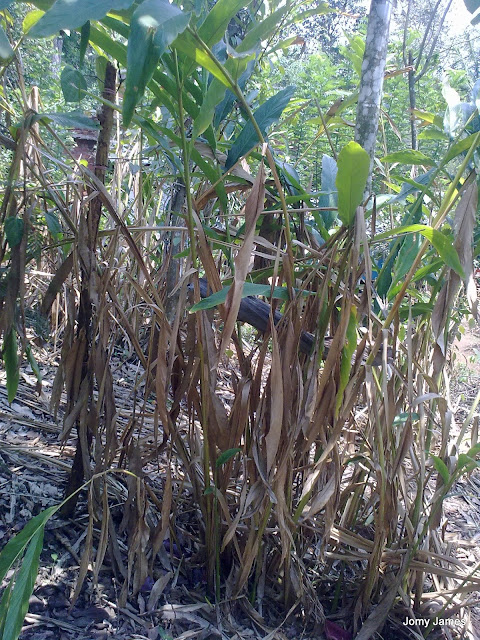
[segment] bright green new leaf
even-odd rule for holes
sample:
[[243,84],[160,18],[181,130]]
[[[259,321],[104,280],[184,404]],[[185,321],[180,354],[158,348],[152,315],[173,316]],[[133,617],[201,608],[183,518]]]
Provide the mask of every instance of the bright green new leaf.
[[23,21],[23,31],[25,34],[29,32],[31,28],[35,25],[44,14],[45,12],[39,9],[31,11],[27,13]]
[[411,149],[412,150],[405,150],[396,152],[389,154],[381,159],[381,162],[397,163],[396,162],[409,165],[416,165],[435,166],[435,161],[419,151]]
[[22,240],[24,228],[24,223],[21,218],[13,217],[9,217],[5,219],[4,227],[5,235],[8,243],[11,248],[18,246]]
[[14,54],[14,52],[9,40],[5,32],[1,26],[0,29],[0,64],[5,64],[10,61]]
[[35,25],[31,29],[28,35],[35,38],[51,36],[57,33],[61,30],[73,30],[83,26],[87,21],[94,20],[101,20],[111,9],[116,10],[127,9],[133,4],[133,0],[57,0],[55,3]]
[[437,456],[432,456],[433,463],[435,468],[441,477],[445,485],[449,484],[450,478],[450,474],[447,467],[441,458]]
[[12,327],[4,339],[3,352],[3,358],[5,367],[8,402],[12,403],[15,398],[19,382],[19,370],[16,333],[15,329]]
[[61,74],[60,81],[61,87],[65,102],[80,102],[84,96],[87,89],[87,83],[82,73],[70,65],[66,65]]
[[133,14],[127,52],[127,72],[123,105],[123,120],[126,127],[130,124],[135,107],[143,96],[146,86],[151,79],[160,58],[168,47],[187,26],[191,15],[183,13],[176,5],[171,4],[166,0],[145,0],[137,8]]
[[[255,120],[263,136],[265,136],[267,128],[279,119],[295,91],[295,86],[289,86],[276,94],[259,107],[254,114]],[[251,151],[259,142],[259,138],[251,121],[248,121],[236,139],[229,152],[226,160],[225,169],[227,170],[234,166],[239,159]]]
[[236,448],[228,449],[220,454],[216,461],[216,465],[215,465],[217,469],[223,465],[236,455],[238,453],[241,451],[241,448]]
[[22,630],[23,622],[29,606],[29,600],[33,590],[38,571],[39,559],[43,545],[44,527],[40,527],[35,533],[29,543],[9,599],[9,604],[4,625],[3,634],[3,640],[17,640]]
[[349,226],[354,220],[356,209],[361,203],[363,199],[369,173],[370,161],[368,153],[356,142],[351,141],[343,148],[338,156],[337,163],[338,170],[335,183],[338,191],[338,214],[340,219],[344,225]]
[[399,235],[418,232],[431,242],[446,265],[453,269],[463,280],[465,276],[459,260],[458,254],[450,238],[443,234],[442,232],[427,225],[417,224],[413,224],[379,234],[374,239],[375,242]]

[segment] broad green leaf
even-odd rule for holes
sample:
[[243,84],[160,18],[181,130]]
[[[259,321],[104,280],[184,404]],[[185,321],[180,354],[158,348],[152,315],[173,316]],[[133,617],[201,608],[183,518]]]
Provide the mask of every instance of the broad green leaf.
[[449,140],[449,136],[445,133],[435,128],[433,129],[429,128],[424,130],[419,133],[418,138],[420,140]]
[[443,129],[443,119],[439,116],[429,112],[413,109],[413,113],[415,117],[423,121],[428,123],[433,124],[439,129]]
[[[214,55],[206,52],[195,39],[192,34],[185,31],[175,40],[172,46],[184,54],[211,73],[214,77],[221,81],[226,87],[230,88],[231,84],[228,79],[223,70],[223,66],[219,64]],[[191,73],[191,69],[187,69],[187,75]]]
[[13,582],[14,581],[10,580],[3,592],[0,602],[0,639],[3,640],[3,631],[6,618],[6,614],[8,610],[10,601],[11,594],[13,586]]
[[475,458],[480,452],[480,443],[478,443],[472,447],[468,450],[466,455],[471,458]]
[[4,339],[3,352],[3,358],[5,367],[8,402],[11,404],[15,398],[19,382],[19,370],[16,333],[15,329],[13,326]]
[[78,112],[72,112],[68,113],[39,113],[34,116],[34,121],[41,123],[48,123],[52,121],[59,125],[67,128],[94,129],[98,129],[99,125],[90,118]]
[[477,461],[466,454],[461,454],[458,456],[457,467],[457,471],[463,470],[467,471],[477,468]]
[[402,321],[407,320],[411,311],[412,318],[419,317],[417,316],[426,314],[431,315],[433,310],[433,303],[416,303],[412,305],[407,307],[402,307],[399,312],[400,317]]
[[[289,86],[276,94],[259,107],[254,113],[254,117],[259,128],[263,136],[265,136],[267,128],[279,119],[283,111],[287,105],[295,91],[295,86]],[[252,122],[248,121],[236,139],[228,154],[225,166],[226,170],[230,169],[239,159],[249,153],[259,142],[258,136],[253,126]]]
[[473,14],[479,9],[480,5],[480,0],[464,0],[464,3],[468,11],[472,14]]
[[15,584],[11,593],[3,633],[3,640],[17,640],[22,630],[23,622],[29,606],[29,599],[33,591],[38,571],[39,559],[43,544],[44,528],[40,527],[35,533],[29,543],[19,571],[16,577]]
[[463,279],[465,276],[459,260],[458,253],[453,245],[452,240],[441,232],[427,225],[417,224],[413,224],[382,233],[375,236],[374,241],[377,242],[395,236],[410,233],[419,233],[429,240],[445,263],[445,264],[451,268]]
[[242,448],[236,447],[238,448],[233,448],[225,451],[220,454],[216,461],[216,465],[215,465],[217,469],[221,466],[223,465],[236,455],[237,453],[241,452]]
[[0,584],[3,580],[7,573],[14,563],[21,555],[32,538],[39,530],[42,530],[45,524],[54,514],[59,509],[60,505],[56,505],[48,508],[30,519],[19,533],[14,536],[3,548],[0,553]]
[[198,31],[200,38],[210,47],[220,41],[223,37],[231,19],[235,17],[239,10],[247,6],[250,2],[243,0],[218,0],[208,14],[205,20]]
[[389,154],[381,159],[381,162],[385,162],[394,163],[394,162],[411,165],[416,165],[435,166],[435,161],[419,151],[411,149],[412,150],[405,150],[396,152]]
[[13,56],[14,52],[9,40],[5,32],[0,25],[0,64],[5,64],[9,62]]
[[94,20],[99,20],[105,16],[111,9],[116,10],[127,9],[133,4],[133,0],[57,0],[54,4],[37,23],[33,26],[28,35],[35,38],[51,36],[57,33],[61,30],[73,30],[83,26],[87,21]]
[[[202,300],[190,308],[190,313],[194,313],[197,311],[206,310],[224,303],[231,286],[229,285],[217,292]],[[250,296],[263,296],[270,297],[272,290],[270,285],[260,284],[245,282],[242,293],[242,298]],[[284,287],[274,287],[272,297],[275,299],[289,300],[288,290]],[[295,293],[299,293],[302,295],[315,295],[311,292],[298,290],[294,289]]]
[[[410,269],[419,251],[421,244],[420,234],[408,234],[401,246],[395,264],[392,285],[393,286],[403,279]],[[390,300],[390,291],[388,297]]]
[[62,228],[59,222],[57,214],[53,211],[47,211],[45,214],[45,218],[48,229],[54,238],[57,240],[62,233]]
[[441,477],[445,485],[448,485],[450,478],[450,474],[447,467],[441,458],[437,456],[432,456],[433,463],[435,468]]
[[145,0],[137,8],[133,14],[127,52],[127,74],[125,86],[125,94],[123,102],[123,120],[126,127],[130,124],[135,107],[143,96],[146,86],[151,79],[160,58],[168,47],[187,26],[191,15],[183,13],[176,5],[171,4],[166,0]]
[[13,217],[9,217],[5,219],[4,227],[5,235],[8,243],[11,248],[13,248],[19,245],[22,239],[24,230],[24,223],[21,218]]
[[95,58],[95,70],[100,93],[103,94],[104,88],[104,83],[108,60],[105,56],[100,55]]
[[476,137],[477,133],[474,133],[456,143],[456,144],[452,145],[448,152],[444,162],[448,162],[454,158],[461,153],[471,148],[473,142]]
[[340,219],[344,225],[349,226],[354,220],[356,209],[362,202],[369,173],[370,161],[368,153],[356,142],[351,141],[343,148],[338,156],[337,163],[338,170],[336,178],[336,183],[338,194],[338,214]]
[[[321,191],[318,201],[318,207],[337,207],[338,203],[338,197],[336,185],[336,179],[338,170],[336,160],[328,155],[324,154],[322,158]],[[322,219],[324,228],[328,231],[330,229],[337,218],[337,211],[319,211],[318,213]]]
[[[206,93],[198,115],[195,120],[192,134],[193,138],[197,138],[211,125],[214,118],[215,108],[224,100],[227,89],[224,83],[216,78],[213,78]],[[254,60],[255,55],[254,53],[239,59],[235,59],[229,58],[225,64],[225,68],[234,81],[237,81],[244,72],[250,62]],[[232,92],[230,92],[231,98],[230,103],[232,106],[236,98]]]
[[84,60],[89,41],[90,37],[90,21],[88,21],[81,27],[81,36],[79,56],[80,67],[82,67]]
[[61,74],[60,81],[61,87],[65,102],[80,102],[84,96],[87,89],[87,83],[82,73],[70,65],[66,65]]
[[44,14],[45,12],[39,9],[31,11],[27,13],[23,21],[23,31],[26,35],[30,30],[38,21]]

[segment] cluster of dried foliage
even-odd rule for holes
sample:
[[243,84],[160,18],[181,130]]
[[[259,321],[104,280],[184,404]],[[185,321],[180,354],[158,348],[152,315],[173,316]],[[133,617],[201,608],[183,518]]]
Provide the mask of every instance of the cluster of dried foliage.
[[[427,238],[410,261],[385,319],[375,313],[370,240],[361,206],[352,225],[339,227],[322,246],[314,245],[301,227],[293,238],[290,214],[271,149],[264,147],[252,178],[245,168],[229,176],[225,188],[233,205],[224,219],[225,231],[214,228],[216,191],[193,159],[178,177],[128,172],[129,161],[143,162],[142,133],[126,147],[114,133],[119,131],[116,67],[107,65],[97,147],[88,167],[38,111],[34,96],[23,95],[25,115],[18,129],[0,215],[11,242],[2,237],[1,260],[9,269],[1,300],[0,328],[4,338],[4,359],[12,382],[19,336],[23,353],[32,337],[27,322],[33,307],[61,348],[61,361],[52,391],[52,406],[63,411],[64,440],[76,431],[78,443],[66,497],[88,482],[89,524],[76,594],[92,562],[96,579],[107,552],[123,586],[121,601],[139,591],[149,576],[166,584],[156,571],[159,550],[189,548],[202,572],[206,595],[258,618],[268,602],[320,624],[333,612],[351,617],[359,640],[371,638],[387,621],[423,614],[435,601],[439,617],[460,610],[479,587],[480,579],[453,556],[440,528],[443,501],[457,479],[475,466],[476,434],[471,431],[473,408],[453,443],[450,436],[453,418],[445,392],[446,330],[460,283],[459,270],[445,264],[433,314],[407,314],[409,290],[429,245]],[[288,295],[281,320],[261,337],[247,339],[235,320],[254,255],[253,279],[285,284]],[[456,203],[456,246],[464,273],[471,273],[471,240],[477,204],[475,181],[462,180],[474,143],[437,210],[431,229],[436,232]],[[129,406],[120,408],[115,390],[115,370],[119,352],[138,359],[140,375]],[[217,292],[230,277],[234,282],[214,324],[206,310],[185,311],[200,298],[199,275]],[[61,221],[55,241],[39,222],[54,210]],[[316,336],[311,355],[298,350],[303,330]],[[262,216],[277,229],[268,240],[255,234]],[[109,508],[112,498],[123,501],[123,521],[115,521]],[[128,561],[125,567],[116,539],[128,536]],[[64,517],[73,515],[75,496],[62,506]],[[29,253],[35,242],[43,249],[34,264]],[[34,271],[51,274],[47,280],[32,277]],[[201,148],[198,157],[219,160]],[[172,568],[182,563],[172,552]],[[185,126],[177,134],[185,144]]]

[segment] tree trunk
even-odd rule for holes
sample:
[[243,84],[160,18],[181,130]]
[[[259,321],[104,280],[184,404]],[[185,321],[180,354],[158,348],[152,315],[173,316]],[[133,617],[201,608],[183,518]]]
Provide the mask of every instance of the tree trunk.
[[414,114],[414,110],[416,107],[416,101],[415,84],[416,80],[415,75],[415,70],[413,62],[413,56],[410,50],[408,56],[408,63],[411,69],[408,73],[409,99],[410,107],[411,138],[411,146],[413,150],[417,149],[417,133],[415,119]]
[[367,185],[367,192],[371,186],[371,172],[373,165],[378,127],[379,112],[382,94],[390,22],[392,10],[392,0],[372,0],[368,22],[365,52],[362,65],[362,70],[356,120],[355,139],[370,155],[370,175]]

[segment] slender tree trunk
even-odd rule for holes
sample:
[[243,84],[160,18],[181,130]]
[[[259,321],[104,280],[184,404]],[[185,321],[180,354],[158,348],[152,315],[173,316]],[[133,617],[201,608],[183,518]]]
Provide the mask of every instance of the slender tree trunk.
[[414,114],[414,110],[416,107],[416,101],[415,84],[416,80],[415,75],[415,70],[413,62],[413,56],[411,51],[409,51],[408,58],[408,63],[411,69],[408,73],[409,99],[410,107],[411,138],[411,146],[413,150],[417,149],[417,133],[415,119]]
[[378,127],[379,113],[382,94],[385,67],[391,15],[392,11],[392,0],[372,0],[368,21],[365,52],[363,61],[356,120],[355,139],[370,155],[370,176],[366,189],[370,191],[371,181],[371,170],[373,165]]

